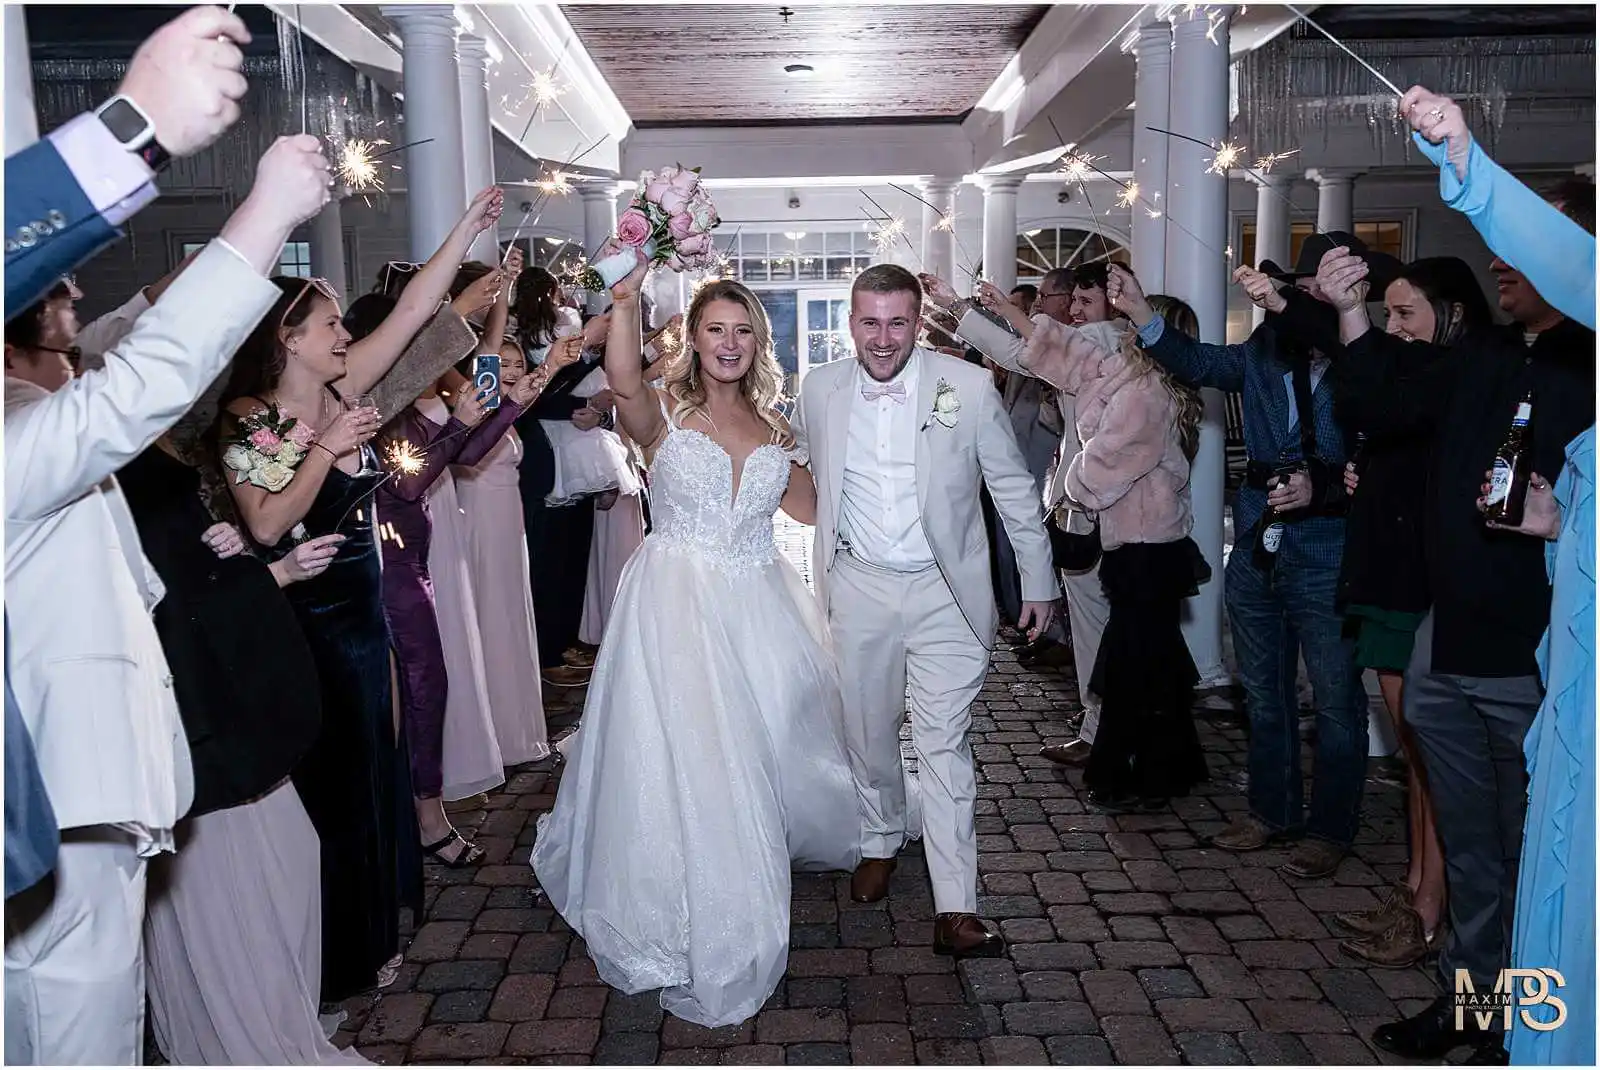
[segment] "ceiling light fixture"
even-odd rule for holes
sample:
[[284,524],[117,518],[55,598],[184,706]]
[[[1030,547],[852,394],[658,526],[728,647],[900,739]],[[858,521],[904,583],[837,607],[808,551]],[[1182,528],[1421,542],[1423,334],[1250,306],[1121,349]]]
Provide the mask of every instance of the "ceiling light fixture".
[[791,241],[797,241],[806,237],[807,232],[799,231],[791,231],[784,234],[785,238]]
[[810,65],[802,63],[794,63],[784,66],[785,73],[793,77],[800,78],[811,78],[815,73],[815,69]]

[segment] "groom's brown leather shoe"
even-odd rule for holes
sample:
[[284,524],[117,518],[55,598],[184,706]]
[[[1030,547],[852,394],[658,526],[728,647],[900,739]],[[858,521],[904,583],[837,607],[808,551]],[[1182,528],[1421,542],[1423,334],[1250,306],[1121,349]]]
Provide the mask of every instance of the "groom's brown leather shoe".
[[1002,936],[973,914],[939,914],[936,919],[932,950],[935,955],[958,957],[997,957],[1003,954],[1005,946]]
[[891,876],[897,863],[894,858],[886,859],[863,859],[853,874],[851,885],[851,898],[855,903],[872,903],[880,901],[887,895]]
[[1040,747],[1040,756],[1058,764],[1070,766],[1081,766],[1087,764],[1093,746],[1079,737],[1063,744],[1049,744]]

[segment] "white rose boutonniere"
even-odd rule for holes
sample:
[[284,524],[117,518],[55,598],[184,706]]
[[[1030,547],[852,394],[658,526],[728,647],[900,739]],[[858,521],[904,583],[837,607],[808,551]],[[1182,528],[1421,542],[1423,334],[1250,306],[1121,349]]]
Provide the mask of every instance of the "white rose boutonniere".
[[932,418],[948,429],[956,425],[961,404],[955,388],[944,379],[939,379],[936,385],[933,405]]

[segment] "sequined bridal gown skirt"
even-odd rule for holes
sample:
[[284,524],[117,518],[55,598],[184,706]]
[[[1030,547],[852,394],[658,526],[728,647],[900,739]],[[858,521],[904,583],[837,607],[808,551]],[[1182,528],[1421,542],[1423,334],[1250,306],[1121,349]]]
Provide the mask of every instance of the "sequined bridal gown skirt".
[[651,535],[623,570],[575,745],[571,746],[554,810],[540,821],[531,861],[545,894],[585,942],[602,980],[627,993],[662,989],[661,1006],[680,1018],[713,1028],[749,1019],[767,1001],[785,972],[790,930],[791,866],[809,870],[852,870],[858,861],[859,813],[844,743],[840,692],[820,613],[796,571],[778,556],[756,566],[730,567],[726,558],[674,540],[670,532]]

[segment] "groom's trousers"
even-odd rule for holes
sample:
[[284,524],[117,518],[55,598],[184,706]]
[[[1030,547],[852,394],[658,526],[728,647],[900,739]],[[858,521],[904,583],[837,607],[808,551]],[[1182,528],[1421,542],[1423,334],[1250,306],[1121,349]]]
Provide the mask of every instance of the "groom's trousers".
[[974,813],[977,781],[968,739],[970,708],[986,679],[990,655],[971,628],[937,567],[903,574],[868,564],[842,549],[836,556],[828,578],[830,626],[839,655],[844,696],[846,740],[862,808],[862,857],[893,858],[908,837],[906,788],[898,736],[907,712],[908,683],[913,744],[916,756],[923,836],[936,913],[976,913],[977,859]]

